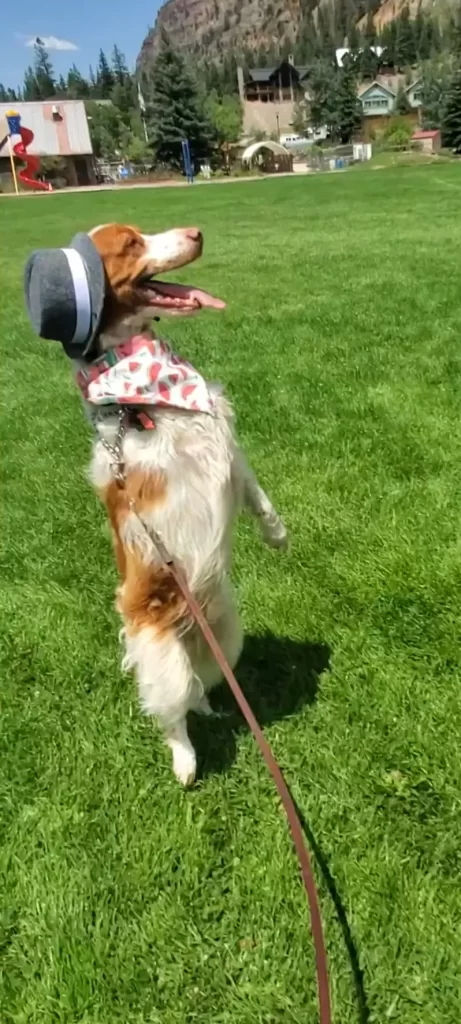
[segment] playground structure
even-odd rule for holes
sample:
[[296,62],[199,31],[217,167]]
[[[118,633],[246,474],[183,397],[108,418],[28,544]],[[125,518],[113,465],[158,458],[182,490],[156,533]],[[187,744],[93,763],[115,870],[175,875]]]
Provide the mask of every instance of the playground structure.
[[[38,181],[35,176],[40,170],[40,159],[36,156],[27,153],[27,148],[33,141],[35,133],[21,124],[21,118],[18,112],[14,110],[9,110],[5,117],[7,133],[0,143],[0,151],[6,140],[8,144],[12,175],[16,194],[19,192],[18,181],[30,188],[41,191],[51,192],[52,188],[51,183]],[[18,171],[16,170],[15,157],[26,165]],[[13,143],[12,139],[19,136],[19,140]]]

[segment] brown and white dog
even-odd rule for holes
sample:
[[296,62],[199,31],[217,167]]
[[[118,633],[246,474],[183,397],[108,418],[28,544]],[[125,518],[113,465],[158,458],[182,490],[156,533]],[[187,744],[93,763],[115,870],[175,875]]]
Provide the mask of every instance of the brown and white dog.
[[[220,672],[197,627],[191,622],[185,602],[172,577],[165,571],[139,527],[139,518],[162,538],[167,549],[184,573],[189,587],[200,604],[231,666],[235,665],[242,650],[243,636],[229,578],[233,522],[240,507],[245,506],[258,516],[264,538],[273,547],[285,547],[286,529],[248,466],[235,438],[232,408],[218,386],[207,385],[213,412],[154,405],[149,411],[156,429],[139,430],[139,425],[129,424],[123,439],[124,488],[118,485],[110,452],[104,444],[113,445],[118,431],[116,409],[96,422],[96,435],[90,471],[91,480],[107,509],[121,581],[117,598],[126,650],[123,666],[135,670],[143,710],[159,719],[172,752],[175,776],[188,786],[196,777],[196,756],[187,732],[186,716],[190,709],[210,714],[206,692],[220,681]],[[224,303],[201,290],[157,281],[157,276],[186,265],[201,256],[203,240],[198,228],[177,229],[154,235],[144,235],[132,227],[112,223],[97,227],[89,234],[104,263],[108,287],[98,343],[101,354],[118,347],[136,335],[154,339],[151,327],[154,316],[194,314],[205,308],[223,309]]]

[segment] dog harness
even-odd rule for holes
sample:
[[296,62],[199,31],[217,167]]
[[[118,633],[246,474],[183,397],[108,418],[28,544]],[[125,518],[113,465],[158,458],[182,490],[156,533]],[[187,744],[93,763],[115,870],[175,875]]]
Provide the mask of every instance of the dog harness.
[[153,429],[156,425],[143,407],[173,408],[214,414],[215,402],[203,377],[187,362],[173,352],[168,344],[162,339],[139,335],[105,353],[90,364],[79,368],[76,375],[76,381],[84,399],[91,407],[118,406],[136,407],[136,416],[140,426],[146,429]]

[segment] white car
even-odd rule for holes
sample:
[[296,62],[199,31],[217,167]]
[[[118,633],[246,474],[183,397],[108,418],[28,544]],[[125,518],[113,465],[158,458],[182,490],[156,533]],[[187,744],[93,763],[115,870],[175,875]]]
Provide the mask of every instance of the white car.
[[307,139],[297,134],[285,135],[280,135],[280,144],[286,147],[295,146],[301,143],[301,144],[306,143]]

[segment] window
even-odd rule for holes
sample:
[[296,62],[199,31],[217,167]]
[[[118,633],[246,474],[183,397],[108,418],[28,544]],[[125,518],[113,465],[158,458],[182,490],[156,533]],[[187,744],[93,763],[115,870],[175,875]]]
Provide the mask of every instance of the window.
[[384,98],[371,98],[369,99],[363,99],[363,105],[364,109],[369,110],[388,110],[389,105],[389,101]]
[[413,102],[418,103],[422,102],[423,95],[423,91],[421,87],[419,87],[413,91]]

